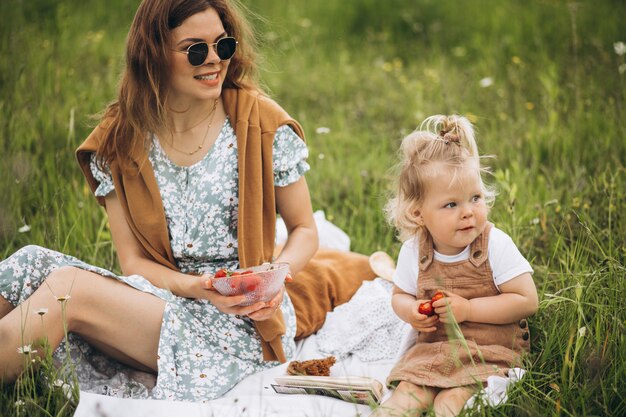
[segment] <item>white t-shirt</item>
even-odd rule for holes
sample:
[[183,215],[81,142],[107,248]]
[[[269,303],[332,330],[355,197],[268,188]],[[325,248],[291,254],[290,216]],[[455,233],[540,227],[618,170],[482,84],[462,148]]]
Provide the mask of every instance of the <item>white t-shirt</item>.
[[[492,269],[494,282],[497,288],[502,284],[526,272],[533,273],[532,267],[520,252],[510,237],[502,230],[492,227],[489,237],[488,248],[488,260]],[[413,295],[417,295],[417,283],[419,271],[419,239],[415,237],[404,242],[399,253],[396,270],[393,276],[394,283],[403,291]],[[467,246],[462,252],[456,255],[443,255],[434,250],[434,259],[443,263],[451,263],[466,260],[470,255],[470,246]]]

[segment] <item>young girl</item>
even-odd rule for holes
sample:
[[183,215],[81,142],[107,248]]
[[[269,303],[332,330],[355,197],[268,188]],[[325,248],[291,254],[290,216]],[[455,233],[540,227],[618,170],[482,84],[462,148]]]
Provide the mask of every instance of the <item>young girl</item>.
[[[489,203],[493,201],[494,194],[483,182],[481,165],[471,123],[464,117],[435,115],[425,120],[421,130],[412,133],[403,140],[401,147],[403,157],[396,196],[387,205],[388,216],[404,242],[398,258],[398,266],[395,272],[392,305],[396,314],[418,332],[415,341],[392,370],[386,382],[396,388],[393,394],[376,412],[377,416],[400,415],[433,408],[437,416],[451,416],[459,414],[467,400],[493,375],[505,376],[508,369],[521,364],[521,355],[529,350],[529,333],[526,318],[536,312],[538,303],[536,289],[531,276],[532,268],[516,247],[509,236],[488,222]],[[445,296],[432,302],[433,316],[420,313],[419,305],[430,300],[439,291]]]

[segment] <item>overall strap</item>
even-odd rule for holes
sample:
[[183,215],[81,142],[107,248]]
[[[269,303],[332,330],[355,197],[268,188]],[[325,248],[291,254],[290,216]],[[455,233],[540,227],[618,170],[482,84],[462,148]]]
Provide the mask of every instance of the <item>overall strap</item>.
[[419,265],[420,271],[426,271],[431,264],[433,260],[434,254],[434,247],[432,237],[428,231],[424,231],[424,233],[419,233]]
[[480,266],[487,260],[488,256],[488,247],[489,235],[492,228],[493,224],[487,221],[484,231],[471,243],[470,250],[470,255],[469,259],[472,264],[476,267]]

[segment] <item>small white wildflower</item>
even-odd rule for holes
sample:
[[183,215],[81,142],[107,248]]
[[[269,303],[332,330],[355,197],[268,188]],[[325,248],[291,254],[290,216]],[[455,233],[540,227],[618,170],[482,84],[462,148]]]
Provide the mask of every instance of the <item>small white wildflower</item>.
[[29,225],[25,224],[17,230],[19,231],[17,232],[22,233],[30,232],[31,228]]
[[533,218],[531,221],[531,224],[534,225],[536,225],[540,223],[540,219],[536,217],[537,218]]
[[492,77],[486,77],[482,79],[479,81],[481,87],[485,88],[489,87],[493,85],[494,81]]
[[621,64],[618,68],[619,73],[622,74],[625,72],[626,72],[626,64]]
[[71,385],[66,383],[62,380],[60,379],[56,379],[52,384],[52,388],[62,390],[62,391],[69,400],[72,396],[72,387]]
[[33,354],[37,352],[37,350],[33,349],[31,345],[29,344],[30,345],[26,345],[17,348],[17,352],[21,354]]
[[318,159],[323,160],[325,157],[324,153],[320,153],[318,156]]
[[613,46],[616,54],[620,56],[626,54],[626,45],[624,42],[620,41],[614,43]]
[[586,334],[586,327],[584,326],[578,329],[578,336],[580,337],[584,337]]
[[323,127],[317,127],[316,132],[318,134],[327,134],[331,132],[330,128],[321,126]]
[[67,294],[63,296],[57,296],[56,299],[60,302],[62,303],[70,299],[72,297],[68,294]]
[[15,407],[18,408],[19,408],[25,405],[25,402],[22,400],[17,400],[15,403]]
[[35,313],[41,316],[42,316],[48,313],[49,309],[47,308],[41,308],[37,310],[36,309]]

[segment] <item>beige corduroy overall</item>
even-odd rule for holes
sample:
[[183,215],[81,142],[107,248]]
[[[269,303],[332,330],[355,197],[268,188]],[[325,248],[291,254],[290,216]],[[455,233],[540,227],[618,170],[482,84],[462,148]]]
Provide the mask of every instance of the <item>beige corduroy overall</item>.
[[[408,350],[392,370],[386,381],[390,384],[396,384],[401,381],[406,381],[418,386],[448,388],[487,382],[487,378],[492,375],[505,376],[510,368],[521,365],[521,355],[530,349],[530,337],[527,320],[523,319],[518,322],[503,325],[469,322],[463,322],[458,326],[464,337],[454,330],[455,326],[439,324],[436,332],[419,334],[414,345]],[[433,259],[434,252],[432,239],[428,232],[420,241],[419,253],[420,258],[417,299],[430,299],[438,289],[448,290],[467,299],[499,295],[488,259],[488,242],[492,224],[488,223],[483,233],[471,243],[469,259],[452,263],[443,263]]]

